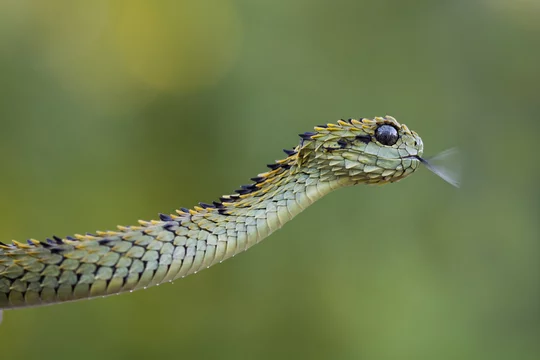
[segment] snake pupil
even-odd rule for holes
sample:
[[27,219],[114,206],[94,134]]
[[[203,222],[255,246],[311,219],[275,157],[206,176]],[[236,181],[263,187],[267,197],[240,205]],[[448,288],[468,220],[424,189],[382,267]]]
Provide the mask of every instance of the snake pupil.
[[399,136],[397,131],[393,126],[384,124],[377,128],[375,135],[376,139],[382,144],[388,146],[394,145],[397,141]]

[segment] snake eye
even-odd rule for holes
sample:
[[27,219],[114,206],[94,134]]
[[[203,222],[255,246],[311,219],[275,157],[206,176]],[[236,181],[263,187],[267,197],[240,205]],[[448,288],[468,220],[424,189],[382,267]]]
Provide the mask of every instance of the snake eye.
[[378,127],[375,133],[376,138],[381,144],[389,146],[394,145],[397,141],[399,136],[397,130],[393,126],[384,124],[379,127]]

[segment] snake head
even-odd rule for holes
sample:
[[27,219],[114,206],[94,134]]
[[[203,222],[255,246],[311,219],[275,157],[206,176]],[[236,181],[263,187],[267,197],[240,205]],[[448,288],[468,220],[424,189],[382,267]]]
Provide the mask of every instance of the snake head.
[[398,123],[396,119],[390,116],[358,119],[340,120],[335,124],[328,124],[315,127],[316,132],[301,134],[302,142],[298,149],[298,163],[300,168],[320,169],[321,180],[338,179],[352,185],[360,183],[375,184],[383,184],[398,181],[408,176],[418,168],[423,152],[423,142],[417,133],[410,130],[406,125]]

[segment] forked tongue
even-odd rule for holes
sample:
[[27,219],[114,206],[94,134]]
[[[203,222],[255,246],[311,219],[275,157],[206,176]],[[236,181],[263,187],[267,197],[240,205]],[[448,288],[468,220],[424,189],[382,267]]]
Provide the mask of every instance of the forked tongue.
[[458,188],[460,187],[460,183],[461,173],[458,158],[458,150],[455,148],[451,148],[429,158],[418,158],[426,167],[429,170],[450,184]]

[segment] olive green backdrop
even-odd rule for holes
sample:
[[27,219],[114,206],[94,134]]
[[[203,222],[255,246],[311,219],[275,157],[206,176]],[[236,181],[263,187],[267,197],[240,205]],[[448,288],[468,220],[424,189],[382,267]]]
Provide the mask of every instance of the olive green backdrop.
[[348,188],[329,195],[251,251],[182,281],[126,295],[62,305],[6,312],[0,330],[0,359],[347,359],[538,359],[540,355],[540,203],[538,153],[540,101],[540,2],[532,0],[392,1],[313,0],[57,1],[0,1],[0,239],[7,241],[109,229],[202,201],[209,202],[243,184],[298,141],[297,134],[336,119],[390,114],[422,135],[428,156],[456,145],[463,151],[464,186],[458,191],[423,169],[407,180],[391,186]]

